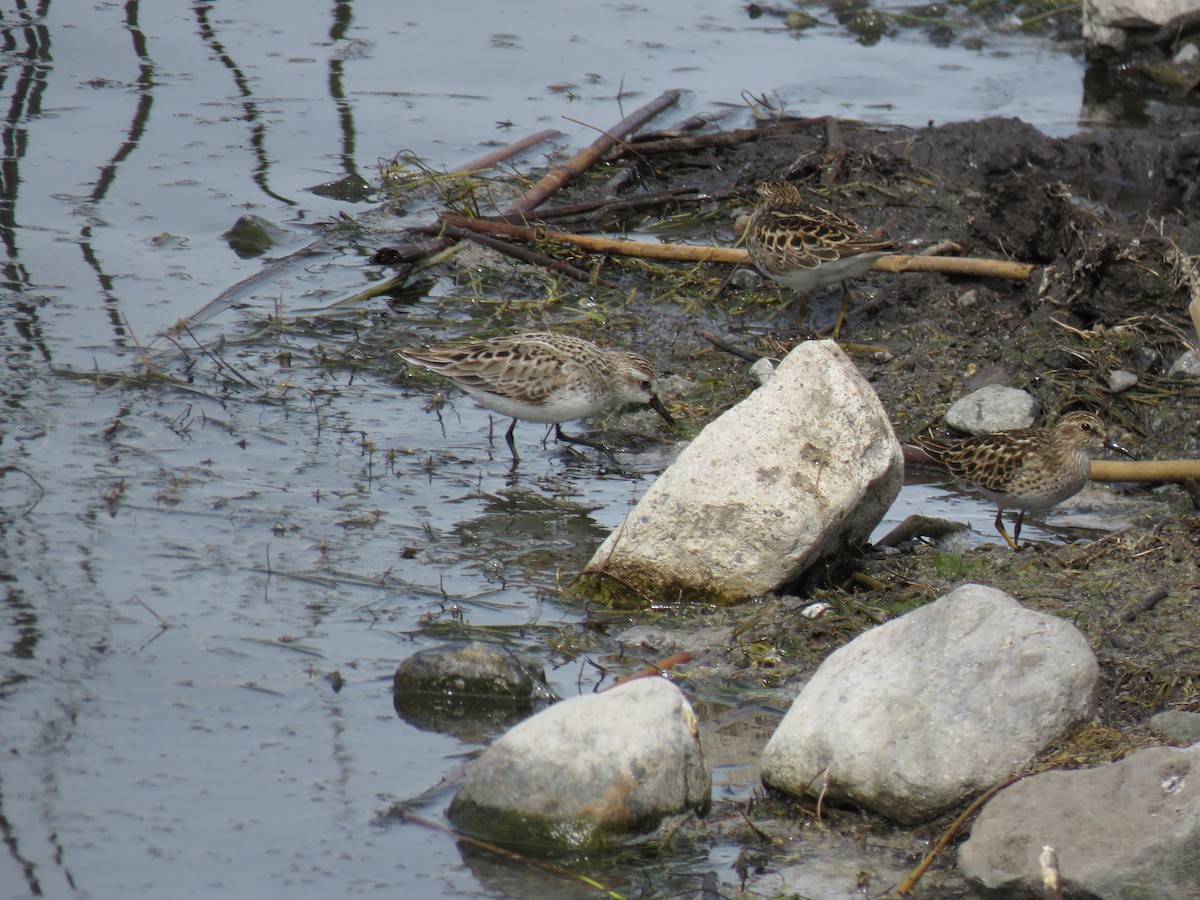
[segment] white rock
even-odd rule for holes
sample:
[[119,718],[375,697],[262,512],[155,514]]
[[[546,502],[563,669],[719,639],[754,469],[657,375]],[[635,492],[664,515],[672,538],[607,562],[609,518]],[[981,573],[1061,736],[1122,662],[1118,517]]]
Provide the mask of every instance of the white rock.
[[760,385],[764,384],[774,376],[776,369],[774,362],[770,359],[764,357],[757,360],[750,368],[750,374],[756,378]]
[[1200,377],[1200,351],[1194,350],[1188,350],[1179,356],[1172,364],[1168,372],[1168,377]]
[[1130,33],[1122,24],[1141,20],[1152,25],[1161,26],[1174,17],[1195,8],[1193,0],[1083,0],[1083,34],[1085,45],[1089,51],[1103,49],[1123,53],[1131,47]]
[[987,385],[962,397],[953,403],[945,414],[945,422],[952,428],[972,434],[977,434],[1028,427],[1032,425],[1038,408],[1037,400],[1025,391],[1002,385]]
[[823,793],[827,801],[851,801],[906,823],[924,822],[1021,769],[1035,753],[1091,713],[1099,677],[1098,665],[1084,637],[1067,620],[1025,609],[1006,593],[979,585],[964,585],[936,602],[865,633],[830,655],[804,688],[765,747],[760,764],[763,783],[794,795]]
[[1124,370],[1113,370],[1108,377],[1108,385],[1111,392],[1115,394],[1123,392],[1135,386],[1139,381],[1138,377],[1135,373]]
[[1177,65],[1184,65],[1193,63],[1200,59],[1200,48],[1195,44],[1189,43],[1182,46],[1172,60]]
[[606,574],[584,584],[632,586],[643,595],[734,602],[761,595],[794,579],[816,561],[865,540],[898,494],[904,472],[900,447],[878,397],[846,355],[830,340],[799,344],[779,365],[774,377],[729,411],[707,426],[655,483],[594,555],[585,571]]
[[500,737],[467,770],[464,782],[447,813],[466,832],[510,845],[591,850],[634,842],[651,835],[671,819],[694,811],[704,814],[711,804],[711,776],[701,749],[695,714],[679,689],[663,678],[641,678],[601,693],[576,697],[559,703],[522,722]]

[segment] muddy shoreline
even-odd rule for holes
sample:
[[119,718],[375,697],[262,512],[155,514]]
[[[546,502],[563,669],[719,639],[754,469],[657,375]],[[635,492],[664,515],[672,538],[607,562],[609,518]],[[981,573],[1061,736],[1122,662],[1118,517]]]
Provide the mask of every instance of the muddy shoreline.
[[[907,253],[947,240],[966,254],[1036,264],[1029,281],[873,272],[856,284],[842,344],[879,395],[902,441],[939,419],[953,399],[986,384],[1011,384],[1036,396],[1045,422],[1079,406],[1099,411],[1148,458],[1200,457],[1200,381],[1166,376],[1171,363],[1197,341],[1186,308],[1200,286],[1192,256],[1200,246],[1196,171],[1200,170],[1200,117],[1190,111],[1166,115],[1140,130],[1093,131],[1055,140],[1014,119],[991,119],[914,129],[840,122],[736,145],[655,155],[630,154],[594,170],[555,199],[563,205],[595,198],[611,177],[624,178],[624,195],[691,187],[696,196],[654,211],[554,223],[556,228],[659,235],[663,240],[734,244],[734,220],[749,210],[757,182],[782,176],[807,186],[825,203],[902,242]],[[690,651],[689,690],[699,703],[740,693],[746,711],[764,703],[782,709],[825,656],[855,635],[971,580],[1006,590],[1028,606],[1067,617],[1083,631],[1101,662],[1104,684],[1097,721],[1046,752],[1040,765],[1087,765],[1118,759],[1134,748],[1160,742],[1145,727],[1150,714],[1166,709],[1200,709],[1197,593],[1200,589],[1200,518],[1186,489],[1154,486],[1158,509],[1127,530],[1072,544],[1042,544],[1016,555],[1000,542],[957,553],[916,544],[896,552],[871,552],[813,571],[794,593],[727,610],[667,609],[647,620],[617,617],[591,634],[588,652],[613,661]],[[562,292],[591,294],[562,304],[507,305],[487,323],[498,332],[533,326],[562,327],[614,345],[637,347],[676,374],[675,410],[692,434],[754,387],[744,362],[714,349],[698,333],[711,330],[756,353],[775,356],[826,330],[839,305],[836,293],[813,297],[805,308],[787,291],[744,271],[725,285],[722,267],[665,265],[615,258],[596,260],[572,260],[614,285],[606,290],[563,284]],[[948,822],[900,832],[869,816],[826,811],[840,839],[853,844],[856,834],[886,835],[890,853],[914,859]],[[753,819],[783,843],[774,858],[803,853],[805,839],[788,821],[816,815],[810,804],[758,798]],[[480,276],[479,256],[471,256],[474,283],[508,296],[545,291],[543,273],[495,256]],[[756,842],[740,803],[720,803],[696,835],[745,846]],[[974,896],[956,877],[949,852],[914,896]],[[395,319],[378,337],[379,348],[426,338]],[[1136,374],[1137,384],[1116,394],[1108,376],[1117,369]],[[812,620],[799,611],[817,600],[830,607]]]
[[[1009,258],[1039,265],[1029,282],[958,278],[936,275],[871,276],[855,287],[856,304],[841,339],[884,403],[902,440],[939,419],[950,401],[989,382],[1021,387],[1038,398],[1046,421],[1076,406],[1099,410],[1150,458],[1200,456],[1200,383],[1165,377],[1173,360],[1197,340],[1185,310],[1198,285],[1189,255],[1200,249],[1195,172],[1200,168],[1200,117],[1181,113],[1137,131],[1101,131],[1055,140],[1014,119],[992,119],[913,130],[841,126],[842,148],[830,146],[828,131],[764,140],[730,153],[698,154],[680,161],[663,183],[702,181],[711,192],[746,193],[757,180],[782,175],[827,190],[830,204],[901,239],[957,242],[964,255]],[[1174,514],[1150,516],[1134,528],[1075,545],[1041,545],[1017,556],[999,543],[958,554],[926,549],[868,554],[814,574],[801,596],[768,598],[748,609],[720,614],[736,641],[696,641],[687,631],[709,632],[719,617],[703,614],[661,625],[665,653],[678,645],[696,649],[699,672],[688,681],[699,694],[730,684],[773,683],[783,706],[827,654],[858,633],[971,580],[1001,588],[1031,607],[1067,617],[1083,631],[1102,663],[1103,685],[1097,721],[1046,752],[1041,765],[1084,765],[1116,760],[1135,748],[1159,742],[1146,728],[1148,716],[1163,709],[1200,709],[1196,602],[1200,581],[1200,522],[1185,491],[1168,486]],[[811,335],[837,307],[826,306],[799,324],[783,316],[739,333],[767,352]],[[946,853],[924,896],[971,895],[952,876],[953,852]],[[911,852],[941,832],[948,819],[905,833]],[[1138,384],[1118,395],[1108,389],[1108,375],[1117,368],[1136,373]],[[853,815],[839,822],[844,834],[887,825]],[[830,613],[811,621],[798,613],[814,600],[832,604]],[[810,804],[782,803],[776,811],[787,816],[816,814]],[[781,828],[793,852],[802,852],[796,830]],[[797,302],[772,286],[763,286],[793,310]],[[735,833],[741,829],[730,808],[724,821]],[[1165,592],[1146,609],[1137,604]]]

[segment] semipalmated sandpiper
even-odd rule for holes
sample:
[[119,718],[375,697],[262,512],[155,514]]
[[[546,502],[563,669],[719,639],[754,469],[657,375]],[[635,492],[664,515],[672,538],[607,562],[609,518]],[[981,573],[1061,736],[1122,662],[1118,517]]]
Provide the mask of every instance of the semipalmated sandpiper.
[[515,460],[519,458],[512,436],[518,419],[554,425],[558,440],[590,446],[612,455],[608,447],[562,433],[561,423],[592,416],[626,404],[648,404],[671,426],[675,421],[657,395],[657,372],[645,358],[627,351],[604,349],[587,340],[551,331],[494,338],[472,343],[399,351],[404,359],[450,379],[484,406],[513,419],[505,437]]

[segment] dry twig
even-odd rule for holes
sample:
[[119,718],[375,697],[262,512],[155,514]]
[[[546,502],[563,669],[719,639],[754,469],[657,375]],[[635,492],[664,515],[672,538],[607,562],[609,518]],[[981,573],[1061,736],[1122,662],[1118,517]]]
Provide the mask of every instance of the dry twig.
[[482,233],[446,224],[440,229],[436,225],[418,229],[412,229],[412,233],[420,233],[440,235],[457,240],[469,240],[526,263],[539,266],[565,275],[575,280],[610,287],[611,283],[598,278],[593,279],[592,274],[564,261],[555,259],[521,246],[494,238]]
[[745,129],[738,129],[710,134],[643,142],[629,145],[625,150],[626,154],[645,155],[710,147],[732,146],[767,136],[789,134],[807,130],[825,123],[827,116],[799,119],[776,125]]
[[1025,778],[1030,773],[1024,773],[1012,777],[990,788],[973,801],[951,824],[937,840],[926,855],[893,892],[893,897],[907,897],[937,856],[953,839],[968,820],[973,815],[992,797],[1001,790]]
[[[480,232],[501,234],[521,240],[557,242],[572,245],[591,252],[687,262],[717,263],[735,265],[750,265],[750,258],[746,251],[734,248],[656,243],[589,236],[540,227],[530,227],[450,215],[444,215],[442,221],[451,226]],[[881,271],[900,272],[939,272],[951,274],[969,274],[981,277],[1002,277],[1019,280],[1028,279],[1035,266],[1000,260],[969,258],[918,256],[885,256],[876,261],[874,268]]]
[[541,180],[506,210],[506,215],[518,215],[529,212],[538,206],[567,182],[581,174],[598,161],[618,143],[642,125],[676,103],[681,95],[679,89],[666,92],[628,116],[565,164],[551,168]]
[[1090,477],[1093,481],[1110,482],[1132,481],[1141,482],[1173,482],[1200,479],[1200,459],[1178,459],[1170,460],[1134,461],[1092,460]]

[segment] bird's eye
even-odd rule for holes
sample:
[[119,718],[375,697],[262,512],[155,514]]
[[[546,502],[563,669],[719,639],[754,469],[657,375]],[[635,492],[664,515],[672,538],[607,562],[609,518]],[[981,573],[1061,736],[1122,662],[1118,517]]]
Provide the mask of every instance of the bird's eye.
[[641,383],[641,387],[648,392],[652,391],[653,386],[651,381],[647,380],[643,380]]

